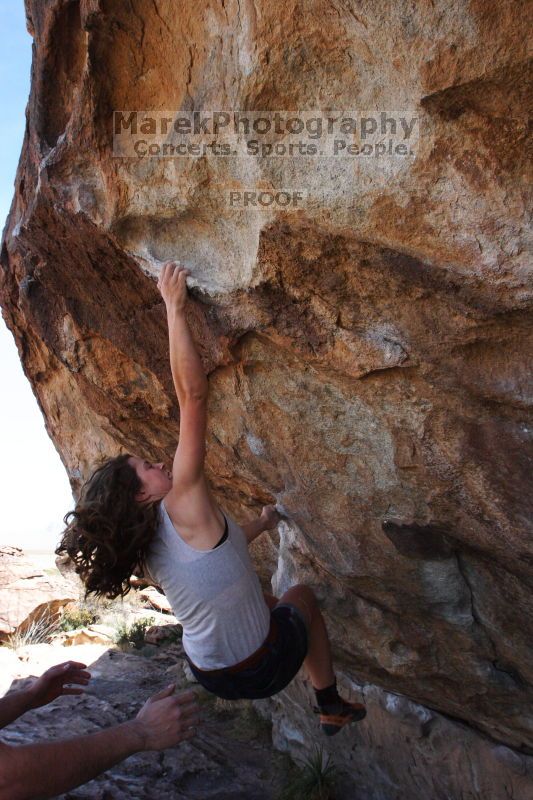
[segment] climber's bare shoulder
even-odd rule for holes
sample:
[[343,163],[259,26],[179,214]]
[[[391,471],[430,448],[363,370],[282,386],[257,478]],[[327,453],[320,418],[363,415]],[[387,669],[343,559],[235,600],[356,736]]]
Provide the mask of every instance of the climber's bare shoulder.
[[202,470],[197,480],[183,487],[173,487],[163,500],[165,508],[176,530],[183,539],[194,548],[202,550],[212,549],[220,539],[224,531],[225,523],[224,516],[213,495],[206,474]]

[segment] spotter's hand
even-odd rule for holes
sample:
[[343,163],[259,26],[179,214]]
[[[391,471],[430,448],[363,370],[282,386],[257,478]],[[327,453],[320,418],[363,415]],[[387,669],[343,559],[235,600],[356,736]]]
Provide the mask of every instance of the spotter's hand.
[[68,661],[54,666],[47,670],[29,687],[28,692],[31,699],[31,707],[36,708],[48,704],[61,695],[77,695],[85,693],[83,688],[70,688],[65,684],[76,684],[84,686],[88,684],[91,676],[89,672],[85,670],[86,665],[80,662]]
[[197,695],[190,690],[174,696],[176,684],[172,684],[148,699],[139,712],[136,718],[129,723],[143,736],[142,750],[159,750],[174,747],[182,741],[194,737],[200,722],[200,710],[197,700]]

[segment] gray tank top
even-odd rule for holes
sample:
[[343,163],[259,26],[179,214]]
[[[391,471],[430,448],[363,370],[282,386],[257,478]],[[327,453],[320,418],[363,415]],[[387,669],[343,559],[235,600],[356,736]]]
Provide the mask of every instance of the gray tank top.
[[270,624],[270,611],[265,601],[258,577],[250,559],[246,537],[243,530],[227,513],[223,512],[228,524],[227,539],[214,549],[203,551],[188,545],[176,530],[162,501],[160,505],[160,523],[144,563],[150,576],[162,589],[183,629],[183,646],[191,661],[201,669],[218,669],[238,663],[259,648],[268,635]]

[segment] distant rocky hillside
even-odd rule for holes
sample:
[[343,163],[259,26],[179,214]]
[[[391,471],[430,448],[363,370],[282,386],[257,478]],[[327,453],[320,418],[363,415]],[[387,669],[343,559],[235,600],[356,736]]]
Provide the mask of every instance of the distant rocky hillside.
[[19,548],[0,545],[0,643],[17,631],[22,632],[40,619],[57,617],[65,606],[79,597],[80,584],[65,579],[57,570],[44,568],[36,560]]

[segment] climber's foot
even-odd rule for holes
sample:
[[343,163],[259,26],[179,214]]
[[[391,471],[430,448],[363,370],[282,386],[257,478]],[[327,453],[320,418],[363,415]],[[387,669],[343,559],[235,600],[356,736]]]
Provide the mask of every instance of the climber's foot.
[[342,728],[348,724],[362,720],[366,715],[366,709],[361,703],[351,703],[343,700],[334,706],[323,707],[315,709],[316,713],[320,713],[320,722],[321,730],[328,736],[332,736],[339,732]]

